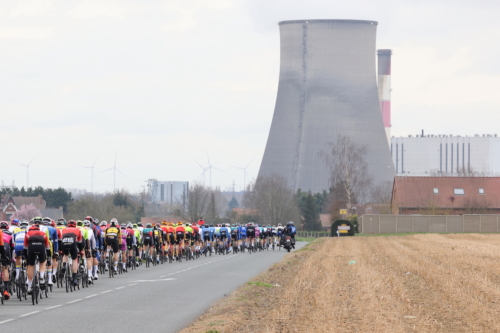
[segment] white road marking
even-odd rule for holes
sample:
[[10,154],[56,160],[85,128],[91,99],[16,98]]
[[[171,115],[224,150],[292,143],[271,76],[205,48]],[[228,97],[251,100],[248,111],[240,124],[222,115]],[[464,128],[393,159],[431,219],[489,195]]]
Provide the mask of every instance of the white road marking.
[[6,323],[15,320],[13,319],[10,319],[2,321],[1,320],[0,324]]
[[87,296],[84,298],[90,298],[98,295],[99,294],[95,294]]
[[175,278],[165,278],[167,279],[163,279],[149,280],[137,280],[132,282],[151,282],[162,281],[166,281],[175,280]]
[[134,284],[130,284],[127,286],[133,286],[138,284],[136,283],[132,283]]
[[125,286],[123,286],[121,287],[115,288],[115,290],[119,290],[120,289],[125,288]]
[[49,307],[44,310],[46,310],[53,309],[61,306],[63,305],[57,305],[55,306]]
[[102,293],[107,293],[112,291],[113,290],[109,290],[101,292]]
[[22,317],[28,316],[39,312],[41,311],[33,311],[35,312],[32,312],[25,314],[19,316]]
[[81,299],[76,299],[78,300],[74,300],[66,303],[67,304],[69,304],[77,302],[83,300]]

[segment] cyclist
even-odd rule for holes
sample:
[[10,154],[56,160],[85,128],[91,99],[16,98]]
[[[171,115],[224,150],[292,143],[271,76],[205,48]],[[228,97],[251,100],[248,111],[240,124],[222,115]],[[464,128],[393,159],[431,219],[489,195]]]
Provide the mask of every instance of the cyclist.
[[246,245],[247,235],[247,229],[245,225],[243,224],[238,227],[238,231],[240,250],[244,252],[244,248],[248,245]]
[[9,227],[9,231],[13,232],[11,233],[13,234],[15,229],[18,228],[19,222],[19,220],[17,219],[12,219],[11,221],[11,225]]
[[97,257],[96,242],[95,236],[93,231],[92,226],[91,220],[85,219],[83,222],[86,233],[88,244],[87,250],[85,252],[87,267],[88,282],[93,284],[93,274],[94,260]]
[[209,226],[208,225],[204,225],[202,230],[203,236],[203,246],[204,244],[203,252],[206,251],[208,251],[208,248],[213,240],[213,234]]
[[58,261],[57,259],[60,254],[62,241],[62,230],[66,228],[66,224],[67,224],[65,219],[61,218],[56,223],[55,227],[59,235],[58,246],[59,251],[57,253],[53,251],[53,277],[57,276],[58,265]]
[[67,266],[68,256],[70,256],[73,262],[72,267],[72,281],[74,285],[77,285],[77,280],[78,262],[77,264],[78,253],[82,251],[84,248],[83,240],[84,241],[81,229],[77,228],[77,224],[74,220],[70,220],[67,224],[67,228],[61,229],[61,254],[63,255],[62,262],[62,266],[60,274],[64,277]]
[[138,226],[137,224],[133,224],[133,229],[134,235],[136,239],[136,243],[137,243],[134,250],[135,250],[136,262],[136,267],[140,266],[139,265],[139,263],[142,253],[140,253],[139,249],[142,248],[142,234],[140,230],[139,231]]
[[185,229],[182,222],[178,222],[176,228],[175,227],[176,237],[176,246],[175,248],[177,261],[179,258],[182,255],[185,237]]
[[[57,229],[51,225],[52,221],[48,216],[43,219],[43,225],[47,228],[49,235],[49,241],[51,245],[52,258],[55,260],[48,260],[46,269],[48,274],[48,280],[47,285],[53,285],[53,270],[54,266],[57,270],[57,261],[58,247],[60,235]],[[49,263],[53,264],[55,266],[49,265]]]
[[[200,241],[201,239],[200,228],[197,223],[193,223],[191,227],[193,230],[194,252],[195,251],[196,254],[199,254],[200,250]],[[198,221],[202,221],[203,223],[203,219]]]
[[144,245],[144,250],[149,249],[150,261],[152,261],[154,248],[155,246],[153,231],[153,228],[151,223],[147,223],[145,228],[143,229],[142,233],[142,237]]
[[[107,248],[106,251],[106,258],[110,260],[109,255],[110,250],[113,250],[114,255],[113,256],[114,261],[113,264],[114,273],[117,274],[118,254],[119,247],[121,247],[122,241],[121,231],[118,225],[118,222],[116,218],[111,219],[109,227],[106,228],[105,233],[105,243]],[[107,263],[106,266],[107,269]]]
[[122,239],[121,248],[120,246],[122,266],[123,271],[127,272],[127,265],[126,267],[127,261],[127,255],[128,251],[127,244],[127,240],[129,236],[127,229],[126,231],[126,226],[123,222],[120,226]]
[[224,250],[223,253],[224,255],[227,245],[227,241],[230,236],[230,229],[225,226],[227,225],[224,224],[220,226],[219,233],[220,242],[222,245]]
[[128,263],[128,267],[132,267],[131,266],[133,262],[134,251],[137,247],[137,242],[136,235],[135,231],[131,222],[127,222],[126,227],[127,235],[128,233],[127,239],[128,259],[127,257]]
[[0,260],[3,272],[3,282],[5,287],[3,296],[5,300],[8,300],[11,296],[9,292],[10,288],[10,277],[9,270],[11,261],[11,257],[12,249],[14,248],[13,241],[12,233],[9,229],[9,223],[6,221],[2,221],[0,224],[0,236],[2,244],[0,244],[1,249],[0,253],[3,252],[3,256]]
[[92,261],[93,267],[92,271],[93,279],[98,280],[98,267],[99,263],[100,255],[99,251],[102,250],[103,244],[102,235],[102,231],[99,225],[99,219],[88,216],[84,219],[90,221],[90,227],[93,233],[94,238],[95,242],[95,247],[92,253]]
[[256,236],[256,228],[253,222],[251,222],[247,224],[246,229],[246,234],[249,240],[249,247],[250,245],[253,246],[254,244],[254,240]]
[[159,261],[160,252],[162,248],[163,238],[163,232],[159,226],[159,224],[155,224],[153,227],[153,233],[154,243],[156,251],[156,260],[159,265],[160,259]]
[[259,224],[255,224],[254,226],[255,234],[255,240],[260,247],[260,229],[258,225]]
[[186,223],[184,228],[185,230],[185,240],[186,246],[189,250],[189,258],[192,258],[193,254],[192,248],[194,236],[193,234],[194,232],[192,228],[190,223]]
[[173,256],[174,254],[174,247],[176,243],[176,234],[174,225],[171,221],[167,226],[167,236],[168,250],[169,256]]
[[34,266],[38,257],[39,264],[40,284],[42,290],[45,284],[45,269],[47,257],[50,257],[50,244],[46,232],[41,231],[39,224],[33,224],[28,230],[24,239],[24,254],[27,259],[27,267],[28,287],[27,292],[30,296],[32,292],[32,283],[34,276]]
[[27,228],[29,225],[28,221],[24,220],[19,223],[19,227],[14,230],[13,238],[14,242],[14,250],[16,266],[16,279],[17,281],[20,275],[21,263],[21,259],[23,254],[24,246],[24,239],[26,235],[27,231]]
[[289,222],[288,222],[284,231],[284,234],[290,236],[292,240],[291,242],[292,248],[296,249],[295,248],[295,240],[296,228],[294,227],[294,223],[295,222],[291,221]]

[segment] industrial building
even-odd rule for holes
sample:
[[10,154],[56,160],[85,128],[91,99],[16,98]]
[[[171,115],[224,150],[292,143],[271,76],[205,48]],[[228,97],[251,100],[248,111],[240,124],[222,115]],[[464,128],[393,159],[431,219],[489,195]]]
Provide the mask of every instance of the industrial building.
[[[339,135],[346,136],[354,143],[361,146],[367,146],[368,151],[365,157],[369,167],[368,171],[375,184],[385,181],[392,181],[395,174],[394,166],[391,160],[388,139],[390,124],[390,50],[379,51],[379,65],[382,69],[379,73],[382,86],[379,91],[376,72],[376,36],[377,22],[356,20],[299,20],[280,22],[280,71],[277,98],[269,136],[258,176],[277,174],[286,178],[293,189],[306,191],[319,192],[330,187],[331,170],[321,157],[320,152],[328,150],[327,144],[336,142]],[[384,109],[384,121],[382,115]]]
[[465,176],[467,175],[490,176],[500,175],[500,138],[495,134],[477,134],[473,136],[420,134],[415,136],[411,135],[407,137],[392,137],[390,147],[392,159],[398,175],[415,176],[426,176],[443,174],[452,176],[457,175]]
[[189,182],[185,181],[159,181],[155,179],[148,179],[148,190],[150,202],[155,203],[173,205],[179,205],[183,207],[187,204],[188,195],[189,187]]

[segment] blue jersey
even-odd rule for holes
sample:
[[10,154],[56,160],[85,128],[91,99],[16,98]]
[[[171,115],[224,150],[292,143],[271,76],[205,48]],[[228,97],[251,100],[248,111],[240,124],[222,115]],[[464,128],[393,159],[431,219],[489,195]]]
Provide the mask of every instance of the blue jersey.
[[230,233],[230,229],[226,227],[221,227],[220,229],[220,233],[221,237],[223,235],[228,239],[232,238],[231,237]]
[[212,229],[208,227],[201,229],[202,235],[203,240],[208,237],[208,240],[211,241],[213,240],[213,231],[209,229]]
[[49,241],[53,242],[52,243],[52,247],[54,251],[54,253],[57,253],[58,251],[58,242],[59,236],[58,238],[58,233],[57,229],[51,226],[46,226],[49,231]]
[[244,226],[240,226],[239,233],[239,235],[240,239],[248,237],[246,235],[246,227]]

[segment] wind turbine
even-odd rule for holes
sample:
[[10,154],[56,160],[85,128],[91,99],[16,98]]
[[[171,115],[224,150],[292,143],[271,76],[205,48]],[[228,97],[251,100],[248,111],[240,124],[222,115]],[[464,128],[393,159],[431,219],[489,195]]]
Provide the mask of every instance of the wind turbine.
[[27,184],[26,189],[28,188],[29,182],[29,167],[33,161],[37,158],[37,156],[34,158],[26,165],[16,162],[13,161],[13,162],[22,166],[26,167],[27,173]]
[[210,178],[210,182],[209,184],[211,189],[212,168],[213,169],[224,172],[223,170],[213,167],[218,164],[211,164],[209,158],[208,152],[207,151],[207,156],[208,166],[206,168],[209,170],[210,174],[209,173]]
[[116,172],[118,171],[121,175],[125,177],[125,176],[120,170],[116,168],[117,154],[118,153],[117,151],[114,162],[114,166],[111,168],[107,169],[103,171],[101,171],[101,173],[104,172],[111,170],[113,170],[114,178],[113,188],[113,192],[115,192],[116,186]]
[[94,170],[94,166],[96,162],[99,157],[100,156],[98,156],[92,165],[93,166],[79,166],[79,167],[91,169],[91,193],[93,193],[93,181],[95,177]]
[[255,157],[244,167],[239,167],[233,166],[233,168],[237,168],[238,169],[243,170],[244,178],[244,191],[246,191],[246,177],[248,176],[247,171],[246,171],[248,167],[251,163]]
[[198,165],[199,166],[201,167],[203,171],[202,172],[197,178],[201,177],[202,175],[203,179],[203,185],[205,185],[205,174],[208,169],[208,168],[203,166],[195,160],[193,159]]

